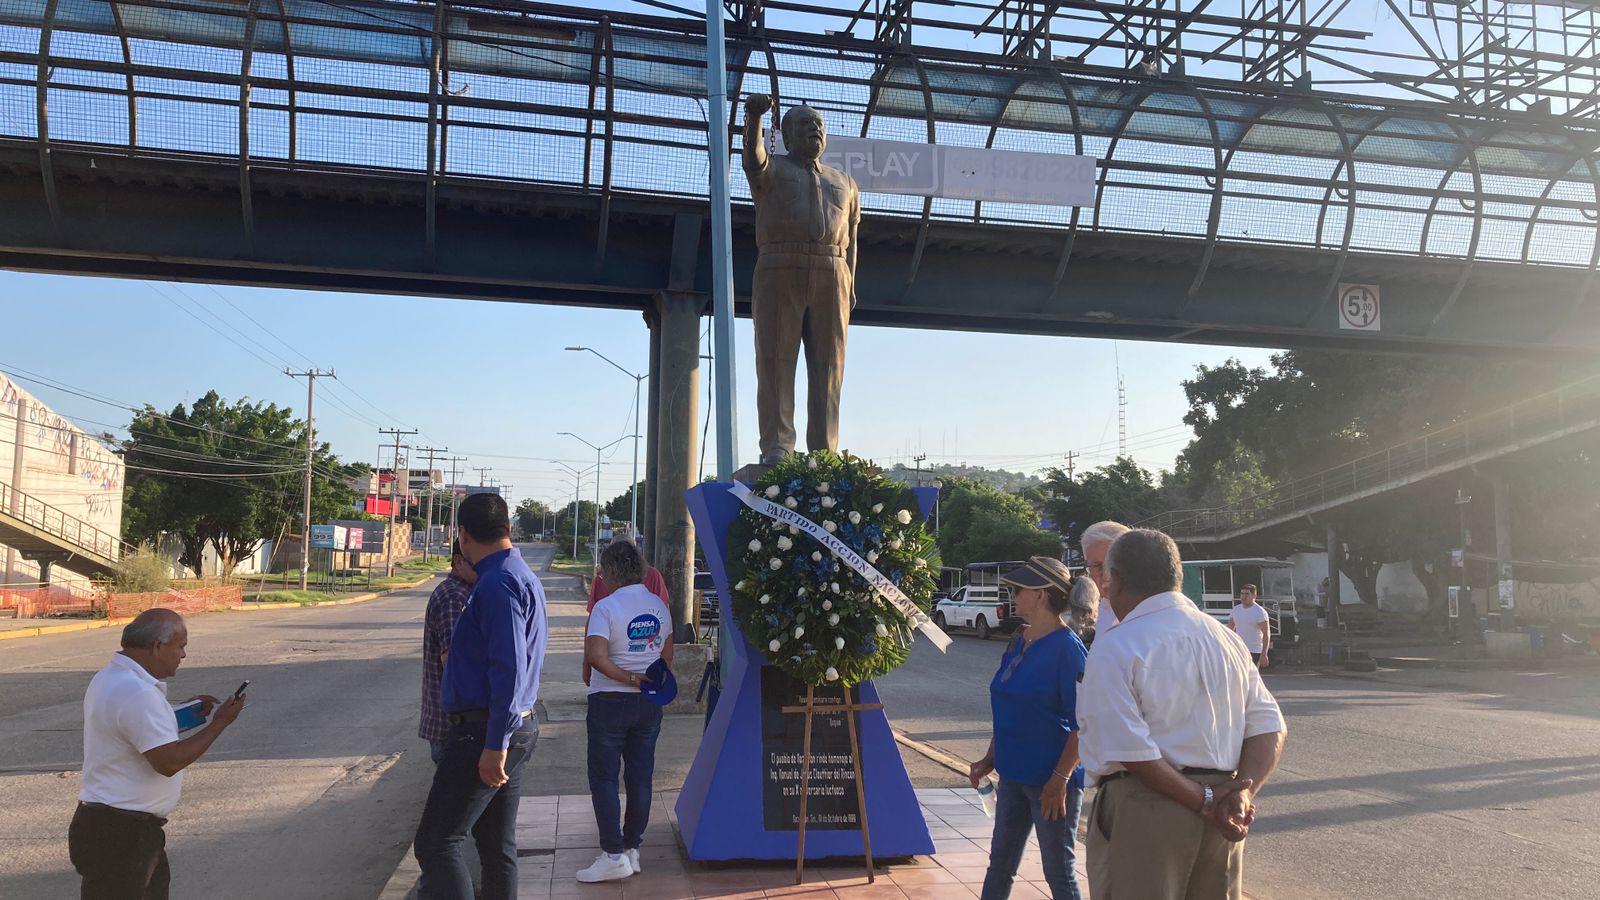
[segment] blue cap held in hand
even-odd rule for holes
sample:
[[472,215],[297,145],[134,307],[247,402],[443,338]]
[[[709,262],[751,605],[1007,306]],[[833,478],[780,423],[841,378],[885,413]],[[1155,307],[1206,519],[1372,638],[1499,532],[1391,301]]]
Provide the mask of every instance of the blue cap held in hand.
[[666,706],[674,700],[678,692],[677,680],[663,658],[658,659],[646,670],[640,685],[640,691],[647,699],[659,706]]

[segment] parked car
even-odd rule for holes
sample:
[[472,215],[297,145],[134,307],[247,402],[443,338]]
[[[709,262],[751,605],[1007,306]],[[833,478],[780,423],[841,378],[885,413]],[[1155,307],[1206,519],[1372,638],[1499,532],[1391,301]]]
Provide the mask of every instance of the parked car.
[[719,625],[719,609],[718,594],[712,573],[705,571],[695,571],[693,578],[693,589],[698,598],[700,629],[701,636],[715,632]]
[[1003,585],[967,585],[957,589],[948,598],[937,601],[932,614],[933,622],[942,629],[963,628],[973,629],[980,640],[987,640],[993,632],[1007,633],[1016,629],[1022,621],[1015,614],[1009,588]]

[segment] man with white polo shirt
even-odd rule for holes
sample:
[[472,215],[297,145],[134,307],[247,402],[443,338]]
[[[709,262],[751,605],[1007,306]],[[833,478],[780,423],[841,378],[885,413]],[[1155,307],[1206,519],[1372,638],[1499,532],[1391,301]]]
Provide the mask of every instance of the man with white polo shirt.
[[1178,547],[1161,532],[1137,529],[1117,538],[1106,561],[1110,597],[1121,622],[1100,635],[1088,660],[1079,693],[1082,762],[1098,788],[1088,821],[1087,864],[1091,896],[1098,900],[1193,900],[1242,897],[1243,843],[1255,815],[1254,798],[1276,766],[1287,730],[1281,713],[1240,638],[1200,610],[1180,592],[1182,572]]
[[82,880],[81,897],[88,900],[166,900],[171,876],[166,858],[164,824],[179,800],[184,769],[201,757],[241,711],[246,701],[242,692],[222,702],[206,694],[189,699],[201,701],[201,716],[215,714],[211,721],[188,738],[179,739],[175,710],[168,704],[165,679],[174,676],[186,655],[187,633],[182,617],[168,609],[145,610],[122,630],[121,649],[91,680],[84,699],[84,761],[78,805],[69,828],[69,855]]
[[1100,598],[1095,627],[1095,637],[1105,632],[1117,624],[1118,618],[1110,601],[1108,572],[1105,563],[1110,548],[1116,539],[1130,530],[1128,526],[1112,520],[1105,520],[1093,524],[1084,530],[1080,537],[1080,546],[1085,560],[1085,570],[1098,589]]

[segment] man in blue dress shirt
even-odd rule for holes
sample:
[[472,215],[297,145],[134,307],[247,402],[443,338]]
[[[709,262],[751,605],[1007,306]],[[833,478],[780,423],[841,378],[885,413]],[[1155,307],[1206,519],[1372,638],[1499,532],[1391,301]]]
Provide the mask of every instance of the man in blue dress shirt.
[[545,598],[540,582],[511,543],[508,509],[500,496],[484,493],[466,497],[457,513],[461,553],[479,576],[456,627],[441,683],[441,705],[450,726],[415,840],[414,852],[422,870],[418,893],[429,900],[472,900],[474,887],[460,851],[469,831],[474,838],[482,864],[482,899],[516,898],[517,868],[515,829],[521,774],[538,738],[534,712],[547,640]]

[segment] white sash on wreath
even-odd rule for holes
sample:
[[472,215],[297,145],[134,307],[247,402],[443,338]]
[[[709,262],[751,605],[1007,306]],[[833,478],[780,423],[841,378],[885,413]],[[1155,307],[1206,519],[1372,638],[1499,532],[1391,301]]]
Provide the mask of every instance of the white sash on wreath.
[[887,577],[882,574],[840,539],[801,513],[758,496],[742,483],[734,481],[730,492],[748,507],[762,515],[798,528],[814,538],[865,580],[881,596],[898,610],[943,653],[953,641]]

